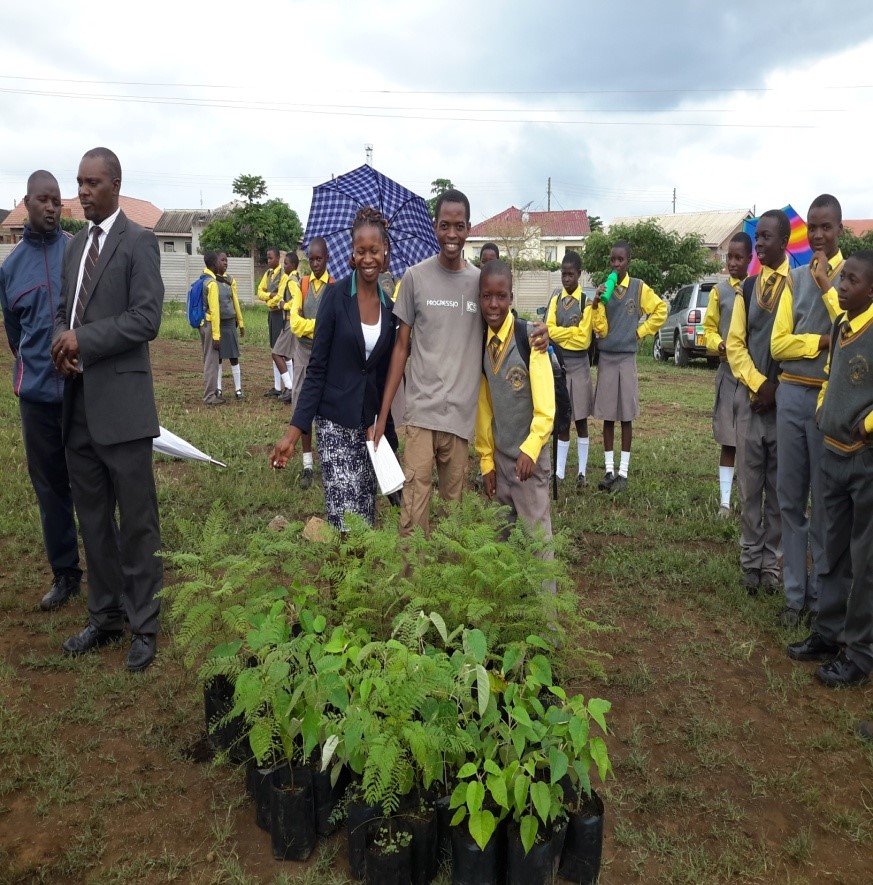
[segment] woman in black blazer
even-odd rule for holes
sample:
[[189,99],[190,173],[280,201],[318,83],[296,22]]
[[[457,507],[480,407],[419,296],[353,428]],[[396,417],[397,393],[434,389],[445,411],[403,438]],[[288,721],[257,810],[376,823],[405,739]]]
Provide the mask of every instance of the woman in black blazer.
[[382,291],[378,283],[388,249],[387,225],[378,210],[367,208],[359,210],[352,227],[352,275],[327,286],[321,297],[310,363],[298,403],[286,433],[275,446],[270,456],[271,467],[284,469],[300,437],[314,422],[318,436],[328,522],[341,531],[345,531],[344,516],[347,512],[359,514],[372,524],[375,518],[376,479],[366,447],[367,428],[374,423],[382,397],[395,337],[395,321],[390,294]]

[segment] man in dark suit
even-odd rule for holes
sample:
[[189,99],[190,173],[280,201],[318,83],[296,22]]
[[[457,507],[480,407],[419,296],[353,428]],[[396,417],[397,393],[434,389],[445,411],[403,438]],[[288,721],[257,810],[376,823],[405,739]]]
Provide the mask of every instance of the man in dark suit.
[[77,177],[80,202],[89,223],[67,246],[64,260],[61,297],[55,322],[52,355],[58,369],[66,376],[63,410],[63,427],[69,473],[86,556],[89,624],[63,644],[65,654],[76,656],[122,639],[123,605],[134,637],[125,664],[130,671],[148,668],[155,657],[162,565],[156,553],[160,546],[160,530],[152,460],[152,441],[159,433],[148,347],[159,331],[164,292],[157,241],[153,233],[128,220],[119,207],[121,168],[116,154],[105,148],[96,148],[83,155]]

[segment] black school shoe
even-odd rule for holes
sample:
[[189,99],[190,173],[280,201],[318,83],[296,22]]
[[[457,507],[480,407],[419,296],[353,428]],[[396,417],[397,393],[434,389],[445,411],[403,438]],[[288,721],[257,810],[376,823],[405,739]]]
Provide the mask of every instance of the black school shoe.
[[834,659],[840,652],[839,645],[830,643],[817,632],[812,632],[809,636],[800,641],[792,643],[787,646],[787,654],[790,659],[800,661],[815,661],[828,662]]
[[156,636],[151,634],[133,634],[132,643],[125,662],[126,669],[131,672],[138,672],[146,669],[154,660],[156,653]]
[[843,649],[833,661],[819,668],[816,674],[819,680],[828,687],[858,686],[866,684],[869,680],[869,675],[864,671],[853,661],[848,658]]
[[606,472],[598,484],[598,489],[602,491],[610,491],[616,479],[614,472]]
[[62,647],[65,654],[72,657],[81,655],[104,646],[120,642],[124,635],[122,630],[104,630],[89,624],[81,631],[70,637],[64,642]]
[[63,574],[56,577],[50,589],[43,597],[40,603],[40,608],[44,611],[53,611],[67,604],[71,598],[80,593],[80,579],[71,574]]
[[274,388],[269,388],[264,392],[263,397],[279,397],[280,392]]

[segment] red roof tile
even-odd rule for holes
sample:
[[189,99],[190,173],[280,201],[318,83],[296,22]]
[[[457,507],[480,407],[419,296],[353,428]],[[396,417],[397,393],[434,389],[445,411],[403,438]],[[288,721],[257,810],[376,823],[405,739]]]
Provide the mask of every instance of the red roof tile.
[[[527,227],[540,227],[540,238],[559,237],[585,237],[591,232],[586,209],[581,210],[539,211],[528,213]],[[470,237],[489,237],[503,235],[521,233],[523,228],[522,211],[513,206],[471,227]]]
[[[119,202],[120,208],[130,220],[148,229],[153,229],[162,215],[162,210],[147,201],[123,195],[119,195]],[[27,218],[27,211],[23,199],[18,204],[0,224],[3,229],[21,229]],[[73,198],[62,198],[62,215],[80,220],[86,220],[78,198]]]
[[873,230],[873,219],[867,219],[851,220],[843,219],[843,226],[856,236],[860,236],[869,231]]

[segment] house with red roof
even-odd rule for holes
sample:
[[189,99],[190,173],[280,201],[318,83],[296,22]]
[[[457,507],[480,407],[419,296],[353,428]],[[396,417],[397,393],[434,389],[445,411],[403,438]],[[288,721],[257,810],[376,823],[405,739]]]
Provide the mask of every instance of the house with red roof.
[[[154,229],[162,214],[162,210],[147,201],[120,194],[119,199],[120,208],[130,220],[148,229]],[[14,243],[21,239],[24,225],[27,219],[27,211],[23,198],[0,223],[0,243]],[[61,216],[82,221],[86,220],[78,197],[62,198]]]
[[529,212],[513,206],[473,226],[465,244],[464,257],[470,260],[478,257],[481,247],[488,242],[496,243],[503,256],[534,260],[560,262],[568,249],[579,251],[583,248],[585,238],[591,233],[587,210],[533,211]]
[[873,230],[873,219],[843,219],[843,225],[846,230],[859,237],[868,232]]

